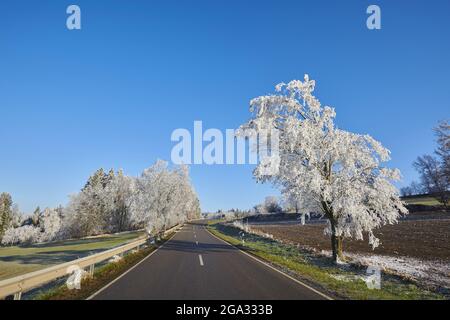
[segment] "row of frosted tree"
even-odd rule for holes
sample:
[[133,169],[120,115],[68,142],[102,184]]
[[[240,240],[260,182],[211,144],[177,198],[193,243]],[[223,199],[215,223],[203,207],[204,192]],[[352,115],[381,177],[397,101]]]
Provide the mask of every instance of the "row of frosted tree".
[[115,233],[132,230],[146,229],[150,235],[157,236],[162,232],[177,224],[200,216],[200,204],[196,193],[190,181],[188,169],[185,165],[170,169],[165,161],[157,161],[154,165],[147,169],[137,178],[125,175],[120,169],[117,173],[113,169],[107,173],[102,169],[97,170],[88,180],[86,184],[80,192],[71,196],[67,206],[54,209],[47,208],[42,211],[38,208],[31,217],[22,215],[12,201],[11,196],[5,193],[0,196],[0,240],[3,245],[10,245],[43,242],[73,238],[78,238],[109,233]]
[[429,194],[435,196],[447,209],[450,199],[450,122],[446,120],[440,122],[438,126],[434,129],[437,139],[437,146],[438,146],[433,155],[426,154],[428,155],[419,156],[414,163],[414,167],[419,172],[420,180],[418,183],[414,181],[408,186],[401,189],[401,191],[404,196],[408,196],[424,194]]

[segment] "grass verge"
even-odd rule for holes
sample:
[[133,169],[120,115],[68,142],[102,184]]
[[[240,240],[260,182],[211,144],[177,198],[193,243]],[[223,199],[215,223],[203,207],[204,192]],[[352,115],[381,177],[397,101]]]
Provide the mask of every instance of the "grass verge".
[[[445,296],[420,288],[411,282],[391,275],[382,274],[381,289],[369,289],[364,281],[357,276],[363,274],[364,269],[353,266],[336,266],[327,258],[317,257],[305,252],[300,251],[297,247],[252,234],[245,233],[241,230],[228,225],[217,223],[208,225],[208,230],[218,237],[233,245],[262,259],[274,266],[307,283],[325,293],[337,298],[345,299],[368,300],[436,300],[445,299]],[[245,241],[242,244],[242,234]]]
[[135,240],[146,233],[140,231],[111,235],[106,235],[99,237],[60,241],[48,243],[23,246],[0,247],[0,281],[9,278],[45,268],[50,266],[59,264],[103,251]]
[[115,263],[107,263],[107,264],[95,269],[94,275],[93,277],[82,280],[81,285],[81,289],[77,290],[75,289],[69,290],[65,284],[49,290],[35,297],[34,300],[82,300],[86,299],[93,294],[141,261],[168,239],[173,235],[171,234],[164,238],[158,245],[154,245],[144,248],[137,252],[127,254],[119,261]]

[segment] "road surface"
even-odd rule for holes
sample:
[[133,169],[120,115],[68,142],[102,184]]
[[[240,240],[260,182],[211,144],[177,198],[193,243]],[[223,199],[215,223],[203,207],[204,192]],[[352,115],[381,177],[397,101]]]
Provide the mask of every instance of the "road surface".
[[282,299],[326,299],[321,294],[305,286],[261,263],[250,257],[236,248],[211,235],[202,224],[186,224],[168,241],[150,256],[134,268],[95,294],[91,299],[102,300],[128,299],[141,300],[170,300],[174,299],[187,300],[218,300],[265,299],[269,300]]

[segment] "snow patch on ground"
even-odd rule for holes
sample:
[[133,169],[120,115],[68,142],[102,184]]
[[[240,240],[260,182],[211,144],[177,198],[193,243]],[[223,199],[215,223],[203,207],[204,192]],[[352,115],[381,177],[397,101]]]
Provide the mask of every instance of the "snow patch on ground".
[[[370,266],[378,268],[386,272],[400,276],[428,286],[450,288],[450,264],[440,261],[421,260],[414,258],[402,256],[397,257],[381,255],[371,255],[359,253],[352,253],[346,252],[345,256],[353,263],[365,266]],[[281,239],[274,238],[273,235],[254,230],[247,224],[238,223],[232,224],[236,227],[246,232],[278,241],[284,243]],[[325,250],[318,251],[312,248],[301,246],[302,249],[324,256],[331,257],[331,251]],[[301,247],[297,245],[298,249]]]
[[110,263],[117,263],[122,260],[122,257],[118,255],[115,255],[107,261]]
[[408,257],[399,257],[375,255],[366,255],[354,253],[346,254],[354,261],[366,266],[375,266],[381,269],[393,272],[394,273],[409,278],[413,280],[433,286],[450,288],[450,264],[439,261],[426,261]]
[[[434,287],[441,287],[450,288],[450,264],[440,261],[431,261],[421,260],[409,257],[399,256],[399,257],[380,255],[370,255],[358,253],[350,253],[348,252],[344,254],[351,262],[365,266],[371,266],[376,267],[386,272],[393,274],[424,284]],[[321,250],[319,254],[326,256],[331,257],[331,251]]]

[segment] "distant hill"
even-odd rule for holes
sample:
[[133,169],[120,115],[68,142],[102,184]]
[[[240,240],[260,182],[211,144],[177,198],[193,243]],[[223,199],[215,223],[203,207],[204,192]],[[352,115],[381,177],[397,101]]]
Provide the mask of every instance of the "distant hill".
[[418,205],[435,206],[439,206],[443,204],[437,199],[431,195],[427,194],[423,194],[421,195],[405,196],[400,198],[404,201],[409,205]]

